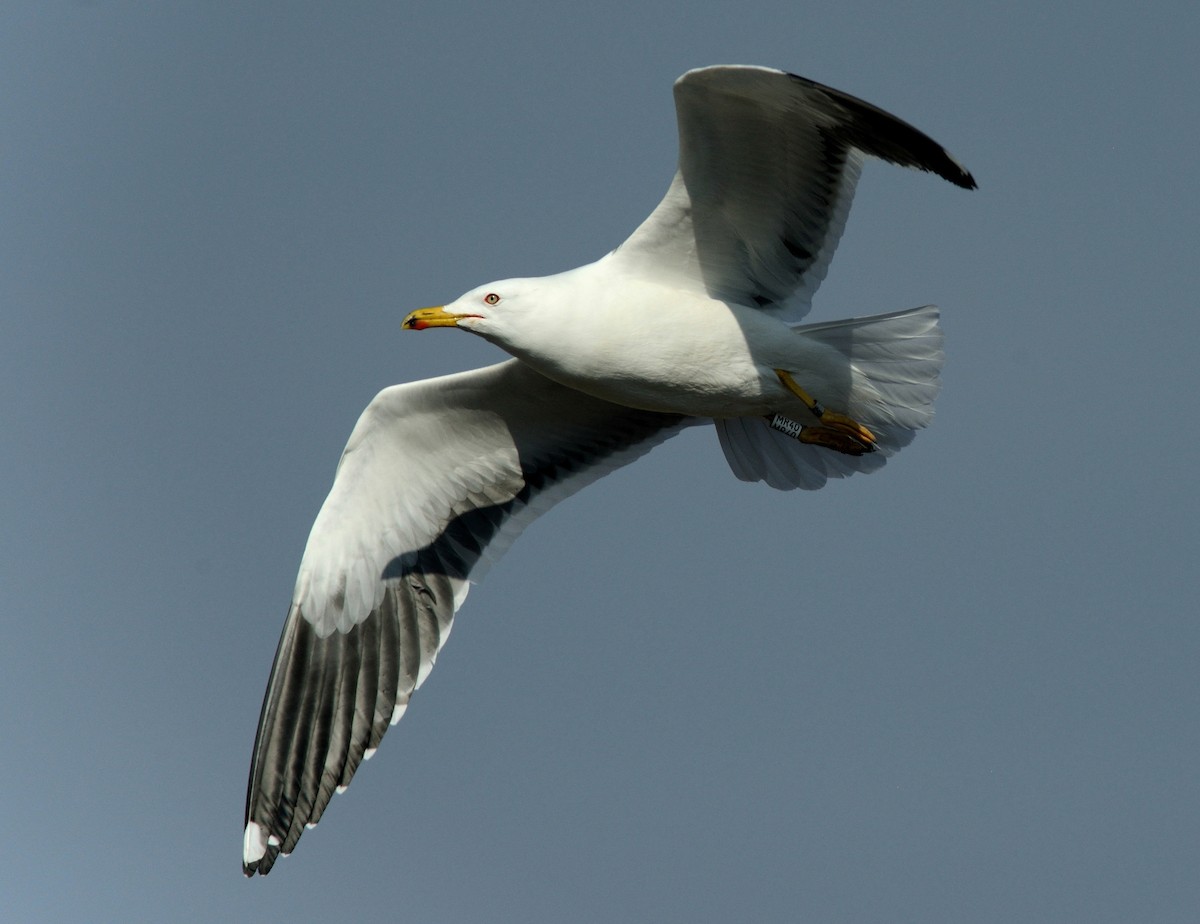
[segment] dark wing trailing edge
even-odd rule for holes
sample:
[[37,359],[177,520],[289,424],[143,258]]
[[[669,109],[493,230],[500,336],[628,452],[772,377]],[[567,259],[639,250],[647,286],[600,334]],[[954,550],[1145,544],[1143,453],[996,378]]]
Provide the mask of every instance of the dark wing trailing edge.
[[973,177],[937,143],[907,123],[862,100],[798,76],[767,68],[723,66],[690,71],[675,83],[680,148],[678,170],[663,201],[613,256],[633,270],[660,276],[673,273],[673,284],[705,291],[709,296],[774,312],[792,324],[807,314],[810,299],[823,279],[846,222],[863,155],[871,155],[904,166],[932,172],[964,188],[975,188]]
[[479,576],[529,522],[565,496],[638,457],[688,424],[690,419],[623,408],[557,385],[514,360],[489,368],[386,389],[364,411],[341,459],[333,488],[313,526],[270,677],[257,732],[247,794],[243,862],[246,875],[267,874],[278,855],[290,853],[306,827],[318,822],[333,793],[347,786],[362,760],[370,756],[429,672],[467,590],[468,576]]

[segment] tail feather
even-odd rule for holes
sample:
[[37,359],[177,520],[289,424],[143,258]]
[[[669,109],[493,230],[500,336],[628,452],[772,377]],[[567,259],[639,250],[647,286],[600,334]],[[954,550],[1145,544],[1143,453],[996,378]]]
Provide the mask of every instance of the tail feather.
[[735,475],[745,481],[762,481],[778,489],[818,489],[829,479],[880,469],[888,457],[913,440],[916,430],[927,426],[933,418],[933,403],[940,387],[939,375],[944,356],[936,306],[927,306],[903,312],[796,327],[798,333],[832,347],[846,357],[851,373],[851,385],[843,407],[835,407],[868,427],[877,436],[876,451],[862,456],[848,456],[823,447],[802,443],[769,427],[764,419],[736,418],[715,421],[722,448]]

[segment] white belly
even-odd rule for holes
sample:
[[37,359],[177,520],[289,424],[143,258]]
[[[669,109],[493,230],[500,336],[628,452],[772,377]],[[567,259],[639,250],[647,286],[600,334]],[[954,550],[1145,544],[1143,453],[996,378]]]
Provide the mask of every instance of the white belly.
[[627,406],[656,411],[706,417],[732,417],[803,411],[803,405],[779,383],[775,368],[788,369],[803,386],[810,372],[809,386],[817,386],[821,367],[842,358],[763,313],[698,296],[681,298],[681,292],[648,285],[621,289],[622,304],[581,314],[572,311],[521,346],[504,343],[504,347],[548,377],[596,397]]

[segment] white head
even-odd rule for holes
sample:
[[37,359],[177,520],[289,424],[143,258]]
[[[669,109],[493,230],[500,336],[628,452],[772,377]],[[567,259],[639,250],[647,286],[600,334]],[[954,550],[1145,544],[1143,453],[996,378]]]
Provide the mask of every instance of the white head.
[[447,305],[418,309],[404,318],[402,325],[404,329],[421,330],[432,327],[454,327],[462,329],[503,345],[510,342],[526,325],[531,312],[545,300],[537,297],[546,287],[546,280],[541,278],[516,278],[489,283],[472,289]]

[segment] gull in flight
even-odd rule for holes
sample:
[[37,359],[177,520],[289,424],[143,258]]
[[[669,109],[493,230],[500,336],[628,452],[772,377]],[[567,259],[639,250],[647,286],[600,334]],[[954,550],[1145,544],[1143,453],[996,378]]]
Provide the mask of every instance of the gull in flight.
[[386,388],[371,401],[354,428],[308,540],[265,695],[252,756],[243,841],[243,871],[264,874],[320,819],[333,793],[342,791],[429,674],[469,586],[529,522],[552,505],[691,425],[713,425],[734,475],[779,489],[818,488],[829,478],[876,470],[930,421],[944,353],[934,306],[836,322],[801,325],[844,227],[864,156],[933,173],[965,189],[976,187],[972,175],[928,136],[877,107],[805,78],[765,67],[719,66],[688,71],[674,85],[679,137],[678,168],[663,200],[624,243],[594,263],[548,277],[508,279],[477,287],[447,305],[414,311],[402,321],[405,329],[458,328],[497,344],[513,358],[487,368]]

